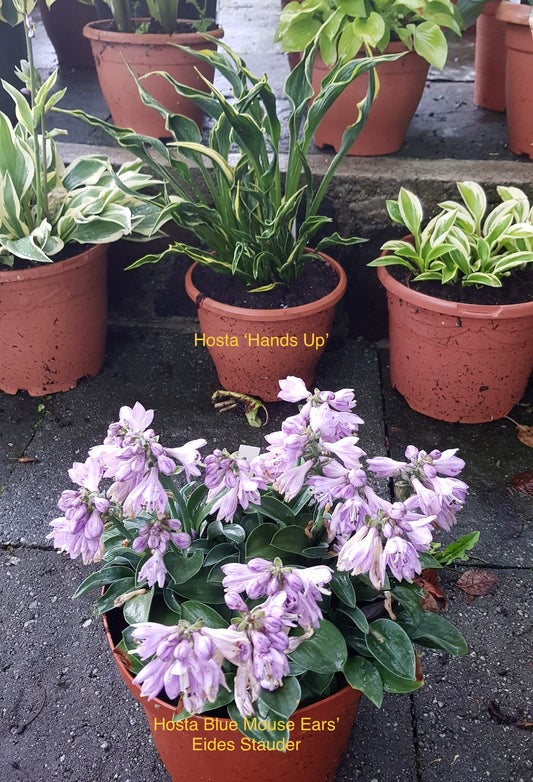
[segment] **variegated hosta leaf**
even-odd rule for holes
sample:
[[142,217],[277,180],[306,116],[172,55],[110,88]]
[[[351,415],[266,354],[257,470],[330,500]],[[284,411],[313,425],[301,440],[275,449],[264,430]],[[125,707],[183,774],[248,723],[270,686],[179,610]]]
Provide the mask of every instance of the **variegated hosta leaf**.
[[14,240],[0,238],[3,247],[15,256],[21,258],[41,263],[52,262],[52,257],[63,248],[64,244],[60,238],[51,233],[52,227],[45,219],[41,224],[28,235]]

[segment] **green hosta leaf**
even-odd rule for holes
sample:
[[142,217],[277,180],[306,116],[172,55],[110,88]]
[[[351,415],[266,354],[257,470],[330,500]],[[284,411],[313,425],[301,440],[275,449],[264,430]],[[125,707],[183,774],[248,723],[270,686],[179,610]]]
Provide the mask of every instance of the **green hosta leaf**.
[[328,695],[331,684],[335,675],[333,672],[326,674],[320,674],[310,671],[304,673],[302,680],[302,685],[316,695],[323,696]]
[[146,593],[138,595],[127,601],[123,607],[123,614],[125,619],[128,624],[133,624],[148,621],[154,593],[153,587],[146,592]]
[[463,280],[463,284],[476,284],[485,285],[493,287],[502,287],[501,280],[496,276],[492,274],[479,272],[474,272],[467,277]]
[[2,80],[2,85],[3,87],[15,101],[17,119],[26,129],[30,133],[33,131],[34,123],[32,112],[27,99],[18,89],[6,81]]
[[443,567],[440,563],[438,559],[434,556],[426,552],[419,552],[418,556],[422,567],[422,569],[431,568],[439,569]]
[[205,626],[212,628],[227,628],[228,622],[214,609],[209,606],[197,601],[191,600],[181,603],[181,614],[183,619],[193,624],[201,620]]
[[374,664],[368,659],[361,657],[349,658],[343,669],[347,681],[354,689],[358,689],[367,697],[380,709],[383,699],[383,683],[379,672]]
[[220,583],[216,582],[207,581],[207,576],[200,572],[194,577],[183,583],[173,585],[172,590],[183,597],[210,604],[224,604],[224,591]]
[[475,220],[476,228],[478,232],[483,217],[486,211],[487,205],[487,200],[485,192],[479,183],[472,181],[457,182],[458,189],[467,207]]
[[382,38],[385,33],[385,23],[383,17],[375,11],[371,11],[367,18],[364,17],[355,19],[353,24],[356,35],[360,36],[362,40],[374,48]]
[[418,623],[423,619],[424,611],[421,604],[418,590],[407,588],[409,587],[397,586],[392,592],[393,597],[406,609],[416,625]]
[[347,650],[345,641],[340,631],[329,621],[323,620],[318,628],[312,636],[301,643],[289,656],[294,662],[309,670],[319,673],[329,673],[342,670],[347,658]]
[[366,638],[367,647],[375,659],[386,668],[396,675],[406,679],[415,679],[415,655],[411,639],[401,627],[390,619],[378,619],[370,624],[370,631]]
[[88,576],[77,589],[73,595],[73,599],[78,597],[93,589],[99,589],[103,586],[111,584],[120,579],[129,578],[133,576],[132,570],[125,566],[109,566],[103,568],[99,571]]
[[292,525],[281,529],[272,537],[272,545],[281,550],[287,552],[299,554],[309,545],[310,541],[305,532],[304,528]]
[[400,190],[397,205],[402,224],[406,227],[415,238],[420,237],[420,228],[423,216],[423,212],[421,203],[418,197],[413,193],[402,187]]
[[164,557],[164,563],[174,584],[182,584],[188,581],[196,575],[202,567],[204,560],[203,555],[201,551],[196,551],[190,556],[183,556],[168,550]]
[[344,14],[355,17],[364,17],[366,14],[366,9],[364,0],[337,0],[337,4],[339,8]]
[[279,550],[275,548],[271,545],[271,540],[274,534],[277,532],[278,528],[275,524],[263,523],[256,527],[249,535],[246,541],[246,558],[258,557],[262,557],[266,559],[272,559],[280,554]]
[[344,58],[347,60],[355,58],[362,46],[362,39],[360,35],[356,34],[353,24],[347,24],[344,27],[338,40],[337,47],[339,58]]
[[472,549],[478,542],[480,534],[477,530],[466,535],[462,536],[455,541],[451,543],[441,552],[437,552],[436,557],[442,565],[448,565],[457,559],[464,561],[468,561],[468,556],[466,552]]
[[230,556],[232,556],[238,553],[238,551],[234,545],[230,543],[222,543],[213,547],[205,557],[205,566],[211,566],[220,562]]
[[339,611],[347,616],[351,619],[355,626],[359,628],[365,634],[369,632],[369,624],[367,619],[365,615],[361,609],[356,606],[355,608],[351,608],[344,606],[339,609]]
[[446,38],[439,26],[430,22],[424,22],[419,25],[415,26],[413,30],[413,44],[416,52],[439,70],[443,69],[446,62],[448,50]]
[[277,689],[273,691],[262,689],[259,696],[259,700],[267,707],[269,711],[277,715],[283,719],[288,719],[298,707],[301,696],[301,690],[299,682],[297,678],[293,676],[288,676],[283,680],[283,684]]
[[423,620],[418,625],[412,636],[413,640],[420,644],[429,648],[444,650],[456,656],[460,656],[466,654],[468,649],[465,639],[456,627],[443,617],[437,614],[425,611]]
[[334,571],[332,578],[329,585],[333,593],[344,603],[351,608],[356,608],[356,597],[355,592],[349,573],[346,571]]
[[136,580],[134,575],[116,580],[107,587],[105,593],[95,604],[95,613],[100,614],[110,610],[114,607],[114,600],[136,589]]
[[375,664],[380,674],[385,692],[396,693],[405,693],[412,692],[418,689],[424,684],[423,680],[411,679],[406,679],[396,675],[386,668],[377,662]]
[[287,505],[276,498],[265,495],[261,499],[261,504],[257,505],[250,503],[248,508],[248,512],[257,511],[261,513],[269,519],[289,525],[294,523],[294,515],[290,508]]

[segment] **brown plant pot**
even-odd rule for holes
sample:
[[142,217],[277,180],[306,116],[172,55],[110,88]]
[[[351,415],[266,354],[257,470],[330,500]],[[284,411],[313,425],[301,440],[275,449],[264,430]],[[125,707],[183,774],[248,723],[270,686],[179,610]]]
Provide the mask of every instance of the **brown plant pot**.
[[506,70],[506,100],[509,147],[516,154],[526,154],[533,159],[533,30],[531,24],[531,5],[518,5],[505,1],[500,3],[496,13],[496,18],[506,23],[506,45],[507,49]]
[[[376,69],[380,83],[379,93],[373,102],[366,122],[361,132],[347,155],[360,156],[372,156],[390,154],[399,150],[405,138],[409,124],[419,104],[425,85],[429,63],[412,50],[396,61],[379,64]],[[368,74],[364,73],[352,82],[337,99],[321,121],[315,133],[315,142],[318,147],[331,146],[338,152],[345,128],[357,121],[357,103],[365,97],[368,86]],[[318,53],[313,64],[313,87],[316,95],[323,79],[330,70]],[[406,50],[402,43],[390,43],[384,53],[391,54]]]
[[481,423],[504,417],[522,397],[533,366],[533,302],[508,305],[477,305],[446,301],[417,292],[395,280],[384,267],[378,267],[378,277],[386,289],[389,315],[390,367],[391,383],[404,397],[411,408],[430,417],[446,421],[465,423]]
[[107,320],[107,247],[102,245],[94,245],[69,259],[48,264],[43,264],[21,271],[0,271],[0,390],[11,394],[23,389],[34,397],[73,388],[81,377],[96,375],[104,361]]
[[499,112],[505,111],[505,77],[506,65],[505,24],[494,16],[500,0],[492,0],[483,6],[483,10],[476,22],[475,57],[474,103],[480,107]]
[[132,683],[134,678],[124,663],[124,655],[115,651],[115,643],[104,615],[104,624],[108,641],[118,668],[125,683],[145,711],[156,748],[173,782],[270,782],[289,779],[293,782],[331,782],[347,748],[361,693],[348,686],[328,698],[296,711],[291,718],[295,724],[290,734],[291,749],[284,752],[275,750],[261,751],[240,733],[231,729],[229,719],[219,717],[217,723],[208,723],[202,716],[187,719],[189,730],[176,730],[177,723],[172,722],[173,716],[181,710],[157,698],[150,701],[140,695],[141,687]]
[[37,0],[44,26],[57,55],[59,63],[62,67],[75,68],[94,68],[94,62],[89,41],[83,35],[83,27],[97,18],[93,6],[70,0],[55,0],[54,4],[49,8],[44,0]]
[[[112,20],[103,20],[86,25],[84,35],[90,40],[101,90],[109,108],[115,125],[131,128],[137,133],[162,138],[170,136],[163,119],[157,111],[143,104],[136,85],[128,69],[128,64],[138,77],[157,70],[166,72],[180,83],[204,91],[208,89],[198,72],[210,81],[214,76],[214,68],[192,55],[179,49],[175,44],[184,45],[196,50],[208,49],[213,50],[217,47],[198,33],[162,34],[143,34],[114,32],[111,28]],[[143,85],[150,94],[170,111],[188,116],[201,127],[204,113],[191,101],[178,95],[173,87],[163,76],[155,74],[143,80]],[[219,39],[223,37],[222,27],[209,32],[210,36]]]
[[[346,276],[340,264],[325,254],[321,254],[322,259],[333,267],[337,273],[339,281],[335,289],[325,296],[313,302],[300,306],[281,309],[254,309],[231,306],[205,296],[196,287],[192,279],[196,264],[191,265],[186,274],[185,285],[187,294],[197,305],[197,311],[202,334],[197,337],[197,344],[204,344],[203,339],[215,364],[219,379],[224,389],[260,397],[265,401],[278,401],[279,381],[289,375],[300,376],[309,387],[313,381],[315,369],[330,334],[336,305],[346,290]],[[231,346],[231,336],[236,339]]]

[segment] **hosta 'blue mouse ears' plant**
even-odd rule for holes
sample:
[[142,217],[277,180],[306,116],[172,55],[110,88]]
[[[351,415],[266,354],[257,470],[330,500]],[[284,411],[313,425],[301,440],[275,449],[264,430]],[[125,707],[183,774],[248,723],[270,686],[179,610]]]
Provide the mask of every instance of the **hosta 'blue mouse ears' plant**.
[[366,46],[383,52],[391,41],[401,41],[409,50],[413,50],[435,67],[442,69],[446,63],[448,47],[443,27],[461,36],[462,20],[454,4],[449,0],[418,0],[414,2],[403,0],[305,0],[289,3],[282,11],[275,38],[285,51],[301,51],[313,40],[318,40],[321,54],[326,64],[332,65],[339,59],[347,60],[356,57],[359,50]]
[[147,173],[141,173],[141,161],[125,164],[115,173],[109,160],[103,155],[89,155],[76,159],[66,169],[55,145],[55,137],[65,131],[58,130],[46,131],[46,117],[62,98],[66,90],[54,91],[58,73],[54,71],[43,84],[34,65],[32,41],[36,27],[29,15],[35,6],[34,0],[2,0],[1,9],[3,17],[12,25],[23,23],[26,33],[28,61],[23,61],[16,73],[30,97],[30,104],[21,90],[2,80],[3,87],[14,99],[18,123],[14,127],[5,114],[0,113],[0,185],[1,197],[0,224],[0,263],[11,266],[15,257],[38,263],[51,262],[68,243],[87,244],[108,244],[128,234],[131,238],[143,239],[154,234],[159,211],[148,196],[139,194],[155,182]]
[[[277,111],[275,95],[265,76],[259,78],[250,73],[242,59],[225,44],[217,43],[224,51],[189,52],[213,66],[228,83],[231,94],[230,100],[210,82],[208,94],[180,84],[161,72],[174,86],[179,95],[189,98],[214,120],[208,139],[205,143],[196,124],[183,116],[171,113],[152,98],[138,81],[143,103],[156,109],[165,119],[173,140],[167,147],[156,139],[140,136],[130,130],[122,129],[79,111],[68,112],[89,123],[104,129],[121,145],[138,157],[166,187],[161,204],[160,226],[170,219],[196,236],[197,244],[176,242],[162,255],[149,255],[133,265],[158,261],[167,254],[182,253],[220,273],[237,277],[250,289],[267,289],[279,284],[289,284],[299,277],[310,255],[305,251],[320,228],[332,220],[320,214],[320,207],[332,177],[362,128],[377,90],[374,68],[380,62],[396,59],[400,55],[381,55],[337,64],[323,82],[319,94],[314,97],[311,75],[316,43],[310,45],[304,57],[285,82],[285,94],[290,104],[288,152],[285,172],[280,154],[281,124]],[[346,129],[339,151],[333,156],[321,181],[316,185],[306,157],[315,131],[322,117],[342,91],[359,75],[366,72],[370,75],[367,95],[360,103],[358,120]],[[332,245],[352,244],[362,240],[356,238],[344,239],[335,233],[319,242],[314,249],[318,251]]]
[[[119,646],[146,697],[182,698],[184,708],[177,719],[224,706],[241,731],[253,737],[248,718],[257,713],[270,722],[268,739],[289,737],[283,724],[298,706],[324,698],[349,682],[380,707],[384,691],[409,692],[422,685],[416,674],[415,644],[464,655],[467,645],[458,630],[440,615],[425,611],[420,601],[423,590],[415,581],[423,567],[447,564],[473,546],[477,533],[465,536],[441,552],[432,537],[440,530],[451,530],[469,488],[458,476],[465,465],[454,449],[426,452],[409,445],[402,461],[380,456],[367,459],[356,433],[362,421],[354,412],[353,391],[311,392],[295,377],[280,382],[282,400],[302,403],[298,412],[284,420],[280,431],[267,435],[267,450],[249,461],[220,448],[201,458],[206,441],[198,438],[178,447],[165,447],[151,427],[154,412],[138,404],[121,408],[118,421],[110,426],[103,444],[90,449],[87,461],[74,464],[68,475],[78,487],[64,491],[58,504],[64,515],[52,521],[54,546],[87,563],[103,561],[103,567],[85,580],[75,594],[106,587],[96,602],[97,614],[121,609],[125,627]],[[383,479],[383,495],[373,489],[376,479]],[[389,494],[391,478],[396,492]]]
[[485,192],[477,182],[465,181],[457,184],[463,202],[448,200],[439,204],[441,211],[424,225],[422,205],[418,197],[407,189],[401,188],[398,199],[387,201],[387,210],[392,220],[409,231],[413,239],[391,240],[382,245],[383,255],[371,262],[369,266],[403,266],[411,272],[413,281],[436,280],[446,284],[460,281],[462,285],[485,285],[500,288],[506,277],[533,262],[533,210],[525,193],[517,187],[500,186],[496,187],[502,202],[489,211]]

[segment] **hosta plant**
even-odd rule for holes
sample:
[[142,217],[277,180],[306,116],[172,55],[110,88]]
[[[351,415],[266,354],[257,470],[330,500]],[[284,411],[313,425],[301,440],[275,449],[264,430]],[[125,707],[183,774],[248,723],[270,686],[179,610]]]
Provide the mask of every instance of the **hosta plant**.
[[275,37],[285,51],[302,51],[314,38],[318,40],[321,54],[326,64],[332,65],[339,59],[353,59],[361,48],[369,47],[383,53],[390,41],[400,41],[410,50],[414,50],[431,64],[440,69],[444,67],[448,51],[447,41],[442,28],[448,29],[460,36],[462,23],[460,16],[451,0],[347,0],[303,0],[303,2],[290,2],[282,11]]
[[397,200],[387,200],[387,209],[392,220],[409,231],[411,238],[387,241],[382,245],[383,255],[371,262],[369,266],[403,266],[409,270],[413,281],[436,280],[443,284],[459,282],[463,285],[481,285],[501,287],[506,277],[533,262],[533,210],[526,195],[521,189],[511,186],[497,186],[501,202],[489,211],[485,191],[476,181],[457,182],[462,201],[447,200],[439,204],[441,211],[425,224],[421,202],[415,194],[402,187]]
[[[119,646],[146,698],[182,699],[183,707],[176,719],[221,708],[253,739],[253,714],[267,722],[260,740],[288,739],[286,722],[297,707],[326,697],[347,684],[363,691],[378,708],[385,692],[411,692],[423,684],[416,674],[417,646],[436,648],[458,656],[467,652],[464,638],[448,620],[423,608],[424,588],[416,581],[423,568],[448,564],[473,546],[478,533],[464,536],[442,551],[433,538],[440,530],[450,531],[467,495],[467,485],[458,476],[465,465],[453,449],[425,451],[408,445],[403,461],[382,457],[367,458],[356,433],[362,421],[355,413],[352,389],[334,392],[309,391],[301,380],[291,376],[281,382],[280,399],[301,404],[299,411],[284,420],[281,430],[267,435],[267,449],[249,460],[220,447],[201,457],[207,441],[198,438],[178,447],[165,447],[152,427],[153,412],[139,404],[121,407],[118,421],[110,425],[103,444],[90,449],[87,461],[74,464],[68,474],[76,486],[63,492],[58,503],[63,515],[51,522],[53,544],[70,555],[102,566],[82,583],[75,595],[98,589],[95,613],[120,612],[124,629]],[[381,479],[383,492],[374,490]]]
[[[173,114],[156,102],[138,81],[142,101],[162,114],[173,140],[166,146],[156,139],[140,136],[129,130],[116,127],[80,111],[68,112],[109,133],[121,145],[137,156],[164,184],[164,192],[159,202],[161,207],[160,225],[171,220],[195,236],[194,243],[176,242],[164,254],[144,257],[136,265],[157,261],[178,251],[218,273],[235,276],[251,290],[264,290],[297,280],[311,255],[305,251],[319,230],[332,220],[319,212],[332,177],[362,128],[376,92],[375,64],[398,57],[394,54],[363,58],[335,66],[324,81],[319,94],[313,99],[311,74],[316,45],[310,45],[303,59],[287,78],[284,90],[290,107],[286,164],[280,150],[281,126],[275,95],[266,77],[254,77],[240,57],[227,46],[218,42],[224,52],[187,50],[200,59],[209,62],[227,82],[232,98],[208,81],[208,93],[178,84],[165,74],[180,95],[192,99],[213,121],[208,140],[204,140],[196,124],[186,117]],[[359,105],[359,117],[345,131],[339,151],[331,158],[326,173],[317,184],[306,158],[316,128],[324,114],[343,90],[360,74],[369,72],[369,84],[366,96]],[[314,245],[317,251],[331,245],[352,244],[362,240],[355,238],[344,239],[335,232]]]
[[1,7],[3,15],[11,22],[24,24],[28,47],[28,61],[22,61],[16,72],[30,98],[29,103],[21,90],[3,80],[2,85],[14,100],[18,122],[14,127],[8,117],[0,112],[0,263],[12,267],[15,257],[37,263],[52,262],[68,244],[108,244],[126,235],[139,239],[146,238],[153,233],[159,211],[148,196],[140,192],[156,182],[147,174],[141,172],[141,163],[137,161],[124,165],[115,173],[109,160],[101,155],[89,155],[78,158],[66,168],[55,145],[55,137],[64,131],[46,129],[46,116],[62,98],[66,90],[54,91],[58,73],[54,71],[43,84],[33,62],[32,39],[35,33],[35,26],[29,14],[35,4],[32,0],[3,0]]

